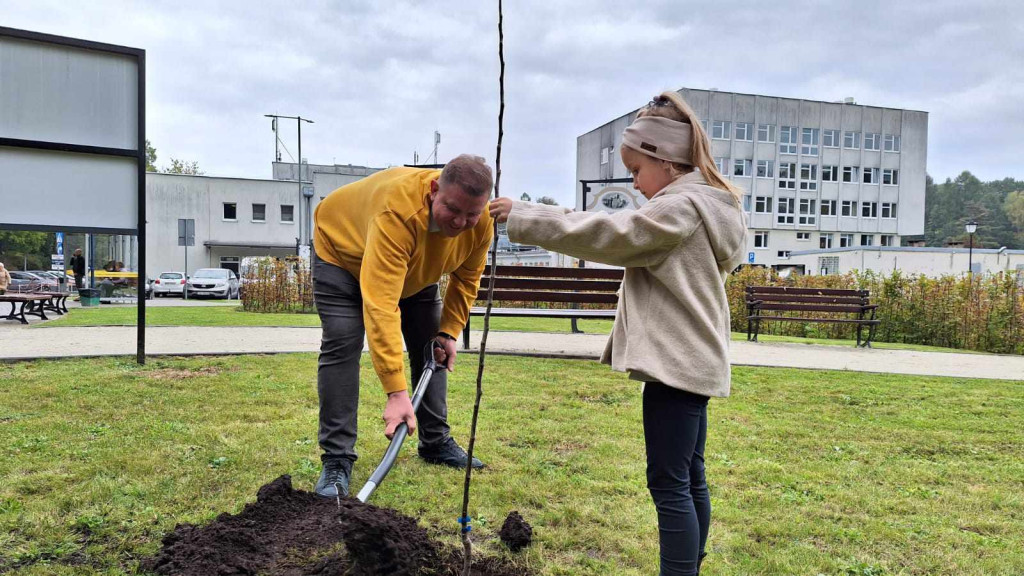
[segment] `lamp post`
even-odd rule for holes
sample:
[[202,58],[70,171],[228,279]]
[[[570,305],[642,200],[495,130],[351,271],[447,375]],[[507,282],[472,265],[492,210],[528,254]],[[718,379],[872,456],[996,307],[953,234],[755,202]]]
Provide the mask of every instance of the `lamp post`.
[[[265,114],[264,116],[274,119],[274,127],[276,133],[276,121],[281,118],[288,119],[294,119],[297,121],[298,133],[298,156],[297,160],[298,168],[298,177],[297,177],[299,188],[298,204],[299,212],[299,225],[300,237],[309,235],[305,234],[302,220],[303,216],[303,202],[304,198],[302,188],[303,187],[302,168],[303,167],[301,150],[302,146],[301,135],[301,125],[303,121],[311,124],[315,121],[299,116],[287,116],[271,114]],[[308,242],[310,238],[305,238],[303,241]],[[305,223],[308,227],[309,222]]]
[[968,272],[973,278],[973,238],[977,228],[977,224],[973,219],[965,225],[965,229],[969,236],[969,267]]

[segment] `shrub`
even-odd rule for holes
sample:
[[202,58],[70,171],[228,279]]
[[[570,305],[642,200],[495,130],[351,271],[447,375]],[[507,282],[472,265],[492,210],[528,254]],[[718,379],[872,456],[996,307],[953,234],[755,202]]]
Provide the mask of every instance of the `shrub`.
[[242,284],[241,297],[243,310],[253,312],[287,312],[310,313],[315,312],[311,273],[308,263],[301,259],[295,258],[280,259],[268,257],[247,259],[242,271]]

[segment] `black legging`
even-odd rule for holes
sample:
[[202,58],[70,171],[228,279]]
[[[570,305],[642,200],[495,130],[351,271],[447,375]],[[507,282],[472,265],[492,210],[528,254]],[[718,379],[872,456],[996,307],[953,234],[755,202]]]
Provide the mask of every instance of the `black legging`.
[[705,547],[711,515],[711,504],[705,476],[705,461],[704,454],[706,438],[708,397],[697,395],[655,382],[647,382],[643,396],[643,419],[647,456],[647,471],[648,487],[657,510],[660,539],[660,556],[661,576],[693,576],[698,573],[699,561]]

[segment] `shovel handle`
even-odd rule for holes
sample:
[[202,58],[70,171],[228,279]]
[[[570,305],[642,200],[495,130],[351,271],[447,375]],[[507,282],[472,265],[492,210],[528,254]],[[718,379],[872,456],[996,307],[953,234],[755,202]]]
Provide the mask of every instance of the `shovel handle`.
[[[396,429],[391,441],[381,461],[357,496],[360,501],[365,503],[375,490],[383,481],[393,466],[403,443],[408,434],[408,425],[403,421]],[[430,380],[439,367],[433,356],[434,348],[444,349],[436,340],[432,339],[424,348],[424,368],[411,400],[414,412],[417,410],[429,386]]]

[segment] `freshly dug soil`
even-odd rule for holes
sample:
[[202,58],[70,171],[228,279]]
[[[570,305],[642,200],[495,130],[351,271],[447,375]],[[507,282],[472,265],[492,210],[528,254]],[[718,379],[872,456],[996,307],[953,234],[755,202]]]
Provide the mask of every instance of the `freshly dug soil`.
[[499,534],[501,540],[511,551],[516,552],[531,544],[532,540],[532,528],[530,524],[525,521],[517,511],[512,511],[505,520]]
[[[414,519],[390,509],[380,508],[348,498],[337,501],[321,498],[312,493],[294,490],[286,474],[259,489],[256,502],[247,505],[238,515],[222,514],[206,526],[182,524],[164,538],[162,548],[156,556],[143,562],[142,569],[164,575],[187,576],[335,576],[422,575],[455,576],[461,573],[461,554],[432,540]],[[474,563],[474,574],[481,576],[525,576],[523,569],[502,566],[491,558]]]

